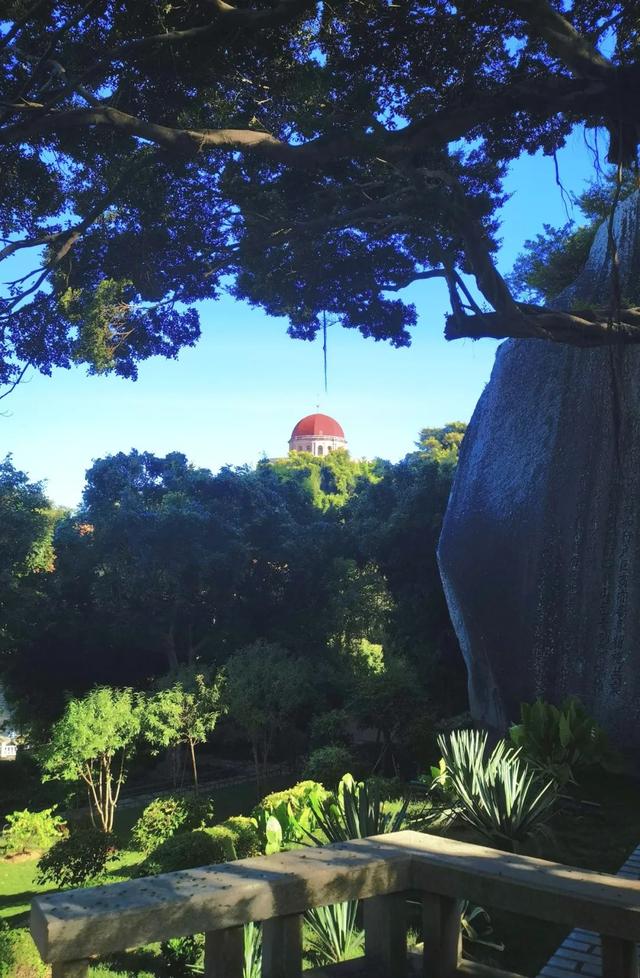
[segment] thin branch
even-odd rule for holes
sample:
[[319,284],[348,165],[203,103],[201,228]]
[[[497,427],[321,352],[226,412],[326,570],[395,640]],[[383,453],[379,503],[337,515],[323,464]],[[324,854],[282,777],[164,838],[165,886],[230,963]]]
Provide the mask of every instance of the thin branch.
[[8,47],[10,43],[16,35],[29,20],[47,0],[38,0],[31,7],[27,9],[23,16],[14,21],[13,25],[9,30],[0,40],[0,52]]
[[613,72],[614,68],[611,62],[601,54],[592,42],[580,34],[566,18],[545,0],[509,0],[509,5],[527,23],[530,35],[536,35],[546,42],[552,54],[578,76],[590,78],[600,78]]
[[[6,311],[1,313],[0,318],[5,319],[11,315],[22,301],[36,292],[52,272],[63,260],[85,231],[102,215],[113,199],[121,182],[125,179],[126,174],[131,169],[129,166],[116,184],[100,201],[86,217],[65,234],[63,242],[46,263],[33,285],[13,298],[8,302]],[[33,271],[22,277],[21,281],[26,280],[37,272]]]
[[2,400],[10,395],[23,381],[27,371],[31,365],[31,361],[29,359],[21,369],[16,379],[14,379],[3,393],[0,393],[0,400]]
[[8,243],[0,252],[0,262],[19,250],[26,248],[35,247],[50,243],[58,239],[64,232],[53,232],[33,238],[20,240]]

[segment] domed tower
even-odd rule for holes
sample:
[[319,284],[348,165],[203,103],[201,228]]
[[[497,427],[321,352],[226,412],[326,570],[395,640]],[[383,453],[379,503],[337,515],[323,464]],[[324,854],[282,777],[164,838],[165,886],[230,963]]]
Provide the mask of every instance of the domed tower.
[[315,456],[323,456],[336,449],[348,447],[341,425],[331,417],[320,413],[316,413],[305,417],[298,422],[293,429],[289,443],[289,450],[310,452]]

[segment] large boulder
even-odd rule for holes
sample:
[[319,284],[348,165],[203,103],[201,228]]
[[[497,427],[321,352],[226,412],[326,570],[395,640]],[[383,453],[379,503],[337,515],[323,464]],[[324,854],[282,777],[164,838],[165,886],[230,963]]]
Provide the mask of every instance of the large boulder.
[[[490,381],[479,401],[465,437],[439,544],[440,568],[449,607],[468,670],[471,711],[478,723],[500,731],[519,714],[519,704],[539,696],[556,703],[571,693],[578,696],[619,745],[638,749],[640,738],[640,347],[622,346],[584,350],[537,340],[506,341],[499,349]],[[605,302],[609,285],[600,228],[584,276],[561,298],[565,307],[583,300]],[[628,256],[623,269],[625,289],[637,279],[640,266],[638,195],[633,195],[617,215],[615,229]]]

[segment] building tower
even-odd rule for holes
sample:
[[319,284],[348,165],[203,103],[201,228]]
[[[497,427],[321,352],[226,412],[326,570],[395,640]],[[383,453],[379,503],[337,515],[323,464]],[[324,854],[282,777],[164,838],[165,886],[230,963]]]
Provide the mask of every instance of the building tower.
[[334,450],[341,448],[346,449],[347,445],[343,429],[339,423],[325,414],[315,413],[301,419],[294,427],[289,442],[289,450],[309,452],[315,456],[323,456]]

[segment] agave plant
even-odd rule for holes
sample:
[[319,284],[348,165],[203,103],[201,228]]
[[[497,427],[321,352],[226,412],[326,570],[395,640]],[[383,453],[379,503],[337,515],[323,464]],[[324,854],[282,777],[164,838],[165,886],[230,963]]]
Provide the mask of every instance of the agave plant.
[[495,938],[491,918],[487,911],[483,907],[466,900],[461,905],[461,930],[463,942],[470,945],[477,945],[498,951],[504,951],[504,943]]
[[243,978],[260,978],[261,974],[262,948],[262,934],[261,927],[252,922],[244,925],[244,953]]
[[364,935],[356,924],[358,901],[347,901],[339,903],[311,909],[304,915],[307,926],[307,953],[313,965],[319,967],[341,963],[359,955],[363,949]]
[[337,795],[326,798],[311,795],[309,802],[319,833],[306,830],[305,834],[316,845],[339,842],[397,831],[402,827],[406,819],[407,802],[396,812],[390,811],[381,798],[378,785],[364,782],[356,782],[352,775],[346,773],[339,783]]
[[463,730],[439,737],[438,742],[446,768],[447,787],[452,793],[456,813],[493,843],[511,850],[533,836],[548,831],[547,823],[553,812],[556,795],[554,780],[542,781],[538,772],[521,758],[521,751],[510,746],[504,741],[499,741],[487,758],[487,735],[478,731]]

